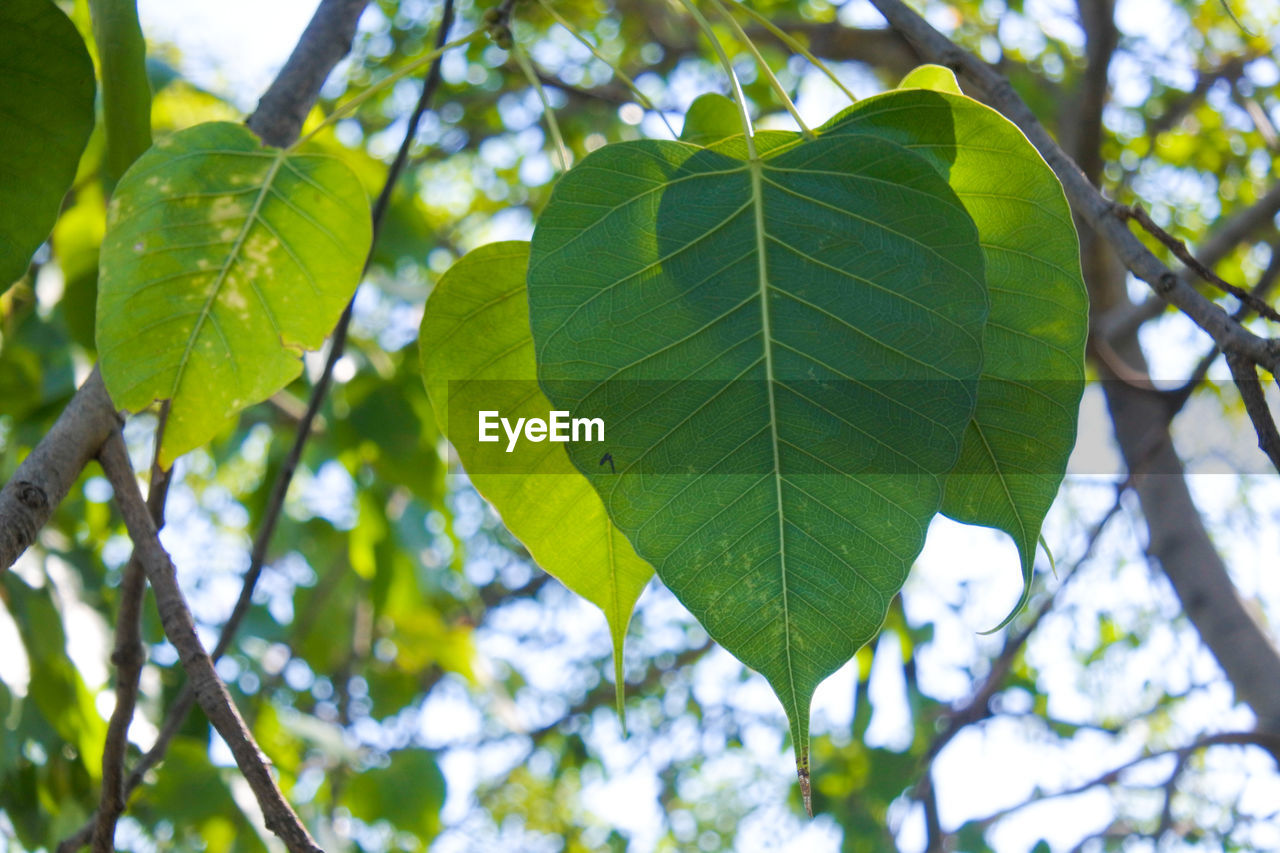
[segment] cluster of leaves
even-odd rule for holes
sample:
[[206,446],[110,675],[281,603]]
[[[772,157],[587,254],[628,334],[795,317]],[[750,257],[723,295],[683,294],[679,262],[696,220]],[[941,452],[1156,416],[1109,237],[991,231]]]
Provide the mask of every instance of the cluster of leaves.
[[[537,377],[552,403],[580,410],[619,396],[603,385],[620,377],[699,386],[691,394],[663,392],[662,419],[636,417],[636,400],[602,407],[624,470],[607,485],[575,475],[560,447],[502,464],[493,479],[476,469],[477,484],[539,563],[605,610],[613,634],[621,709],[621,642],[632,609],[650,574],[640,552],[719,642],[767,676],[790,715],[802,786],[808,799],[808,706],[814,688],[876,633],[936,511],[1008,529],[1018,542],[1028,587],[1038,528],[1057,488],[1073,438],[1084,319],[1073,232],[1052,173],[1008,123],[964,98],[944,71],[922,70],[898,93],[858,105],[814,134],[753,134],[723,97],[693,105],[680,142],[609,145],[567,174],[540,219],[532,249],[500,245],[468,255],[442,283],[425,319],[424,371],[441,426],[449,422],[448,380],[517,380],[504,397],[481,384],[473,407],[549,409],[541,394],[518,388]],[[165,137],[134,163],[112,192],[99,264],[95,342],[107,387],[117,405],[137,412],[159,399],[170,405],[158,457],[161,466],[205,443],[300,374],[300,350],[317,348],[355,291],[371,238],[360,180],[338,158],[263,147],[241,126],[211,122]],[[17,272],[43,240],[88,139],[91,62],[70,22],[47,1],[12,6],[13,23],[55,33],[53,41],[75,57],[13,110],[39,127],[41,108],[69,106],[46,140],[26,135],[11,163],[50,163],[38,192],[16,194],[10,215],[23,224],[4,260]],[[1018,190],[990,185],[992,160],[1022,159]],[[631,471],[649,452],[676,460],[680,473]],[[644,318],[639,337],[618,348],[618,332],[633,334],[617,305]],[[591,382],[588,397],[575,396],[565,381]],[[1038,393],[1051,410],[1019,412]],[[469,468],[473,443],[453,436]],[[589,447],[572,460],[590,473]],[[1029,228],[1016,205],[1038,212]],[[1054,394],[1030,385],[1056,379]]]
[[[1027,593],[1039,529],[1066,467],[1081,390],[1085,308],[1073,227],[1055,177],[1013,125],[965,97],[944,69],[923,68],[897,91],[853,106],[815,133],[752,133],[743,102],[713,96],[692,106],[680,141],[619,143],[598,150],[563,177],[538,221],[530,249],[500,245],[464,257],[438,288],[424,320],[423,368],[437,415],[478,485],[539,563],[603,609],[619,646],[651,566],[720,644],[768,678],[790,717],[802,789],[809,800],[809,707],[813,690],[877,633],[936,512],[1004,529],[1017,541]],[[342,160],[300,149],[264,149],[247,128],[208,122],[165,137],[133,163],[112,192],[99,264],[95,339],[104,380],[115,404],[136,412],[160,400],[169,406],[157,461],[163,467],[224,431],[240,412],[279,391],[301,372],[300,351],[317,348],[355,292],[371,239],[363,188]],[[620,472],[602,475],[591,447],[548,445],[533,458],[497,457],[493,481],[471,451],[480,444],[450,428],[449,380],[472,383],[470,410],[561,407],[603,418]],[[79,159],[84,124],[64,130],[63,184]],[[58,185],[16,213],[40,225]],[[78,42],[69,22],[45,2],[38,9]],[[614,653],[621,709],[621,653]]]
[[[528,246],[499,243],[467,258],[438,287],[424,322],[421,358],[412,344],[406,350],[379,348],[377,331],[366,331],[356,358],[360,370],[351,382],[341,383],[329,410],[326,432],[318,437],[309,453],[310,470],[320,471],[327,460],[337,460],[359,484],[359,511],[350,535],[336,528],[322,516],[298,524],[279,545],[282,552],[296,549],[321,578],[303,581],[293,593],[292,609],[299,615],[302,626],[289,631],[276,616],[255,615],[248,632],[269,643],[288,642],[296,661],[306,661],[311,671],[336,675],[315,679],[314,686],[299,692],[285,683],[280,668],[262,669],[259,651],[235,656],[246,686],[256,678],[266,686],[240,691],[237,698],[257,709],[254,728],[291,787],[306,767],[316,767],[317,755],[329,751],[328,761],[359,771],[370,765],[367,756],[342,753],[332,738],[325,741],[288,714],[273,713],[271,702],[258,703],[273,691],[287,698],[280,701],[296,703],[308,713],[318,712],[323,718],[327,702],[336,701],[330,692],[338,675],[357,665],[370,691],[355,697],[353,714],[369,713],[362,700],[377,708],[373,716],[385,719],[430,690],[446,669],[469,677],[469,624],[483,617],[479,606],[504,592],[502,583],[494,583],[494,594],[480,597],[449,567],[456,564],[458,541],[449,539],[447,523],[441,524],[439,513],[446,509],[432,412],[419,379],[420,364],[429,386],[438,383],[430,397],[444,429],[450,428],[445,406],[490,408],[481,401],[465,402],[466,390],[455,387],[451,396],[446,383],[471,376],[482,361],[467,362],[467,347],[450,349],[444,344],[450,328],[478,321],[468,314],[467,299],[491,291],[493,296],[519,292],[501,303],[510,314],[487,314],[487,323],[468,332],[460,338],[478,350],[497,342],[491,354],[515,347],[505,368],[483,378],[529,382],[539,375],[537,354],[561,345],[559,359],[572,358],[572,350],[564,349],[564,340],[557,343],[549,331],[558,321],[548,321],[540,334],[538,324],[530,326],[524,302],[533,300],[536,282],[522,273]],[[310,142],[312,148],[280,153],[259,148],[233,126],[210,126],[185,135],[165,133],[190,122],[189,118],[157,123],[158,138],[174,140],[171,145],[184,145],[219,164],[219,179],[173,192],[172,188],[193,175],[168,161],[159,147],[150,154],[161,180],[149,185],[117,187],[110,233],[126,234],[130,218],[123,215],[140,207],[139,199],[166,212],[154,221],[189,228],[182,245],[208,241],[208,245],[183,248],[182,263],[198,267],[202,258],[211,266],[192,278],[205,282],[223,282],[226,296],[205,289],[203,302],[145,300],[135,298],[108,311],[114,319],[100,317],[100,325],[117,324],[116,336],[136,334],[141,323],[136,312],[146,302],[158,313],[146,321],[168,323],[183,352],[177,368],[170,362],[146,402],[152,398],[177,398],[173,393],[184,380],[193,391],[223,394],[226,402],[241,401],[246,406],[254,400],[272,397],[273,403],[248,409],[238,424],[227,423],[228,409],[188,404],[186,418],[209,419],[190,431],[192,447],[213,440],[208,452],[197,450],[186,458],[191,481],[212,492],[223,490],[244,505],[251,517],[257,517],[275,466],[283,455],[280,442],[270,438],[288,425],[291,398],[305,388],[305,380],[298,380],[279,393],[298,373],[297,349],[312,345],[331,326],[345,299],[339,296],[308,302],[304,311],[283,310],[280,321],[272,325],[273,313],[267,310],[249,316],[267,333],[249,346],[250,338],[235,338],[242,358],[280,365],[273,387],[238,386],[233,369],[236,360],[224,358],[201,358],[202,348],[217,348],[223,322],[233,325],[243,316],[238,312],[257,304],[271,306],[273,299],[286,293],[309,292],[307,261],[314,247],[333,246],[337,265],[326,266],[321,286],[337,287],[343,275],[331,275],[330,270],[346,271],[347,297],[354,287],[356,274],[350,272],[353,260],[357,265],[365,248],[358,233],[346,227],[336,228],[316,212],[324,208],[327,215],[346,209],[352,224],[360,219],[353,181],[363,184],[365,192],[377,187],[380,163],[357,151],[342,151],[323,135]],[[623,477],[612,478],[598,467],[599,447],[582,448],[576,459],[587,477],[558,448],[551,454],[547,449],[554,446],[540,444],[541,455],[522,446],[513,472],[504,472],[495,465],[511,461],[502,458],[467,462],[467,455],[492,449],[492,445],[472,445],[470,449],[461,440],[456,444],[480,491],[498,507],[505,523],[532,553],[535,560],[599,605],[609,615],[616,643],[620,643],[635,596],[647,577],[647,561],[656,564],[673,590],[682,585],[675,579],[688,572],[690,563],[663,553],[670,543],[649,543],[647,550],[634,535],[643,525],[649,509],[626,496]],[[54,255],[66,276],[66,292],[52,323],[36,316],[31,290],[22,285],[5,294],[6,347],[1,357],[20,370],[0,372],[0,383],[13,386],[14,394],[5,398],[7,464],[10,466],[22,447],[31,445],[62,405],[75,367],[70,344],[73,340],[91,354],[94,351],[92,311],[83,312],[83,293],[89,293],[88,306],[94,303],[94,277],[98,274],[97,245],[106,226],[99,215],[95,223],[92,208],[101,206],[103,193],[93,180],[84,180],[96,170],[94,141],[80,167],[75,192],[54,232]],[[726,198],[743,188],[737,182],[750,172],[734,104],[702,102],[709,111],[721,117],[717,122],[709,118],[700,132],[696,112],[686,121],[686,142],[679,150],[673,142],[654,162],[650,183],[664,186],[653,194],[649,220],[628,220],[631,231],[609,232],[609,238],[598,237],[594,247],[583,248],[577,259],[547,241],[546,222],[558,209],[573,228],[594,224],[582,195],[589,191],[587,166],[624,163],[628,174],[640,174],[632,165],[653,154],[611,145],[598,152],[594,165],[590,157],[559,181],[555,196],[539,217],[539,233],[534,237],[535,267],[543,263],[550,286],[542,289],[558,310],[566,310],[554,288],[567,280],[554,272],[556,262],[618,279],[628,274],[622,267],[601,270],[600,258],[613,258],[640,267],[652,260],[652,252],[670,250],[672,242],[702,243],[706,239],[690,229],[690,206],[664,188],[673,178],[697,175],[693,183],[718,180],[697,170],[720,156],[738,163],[729,163],[726,171]],[[879,125],[864,113],[859,128],[858,109],[875,112],[873,98],[860,104],[850,116],[838,116],[819,132],[819,140],[831,135],[833,140],[844,134],[879,137],[880,141],[843,142],[828,147],[894,145],[899,170],[911,172],[919,182],[929,183],[934,197],[958,198],[968,216],[976,222],[977,240],[962,240],[969,247],[968,280],[976,280],[992,291],[992,267],[1004,269],[1015,251],[993,263],[979,219],[952,176],[963,172],[961,146],[953,146],[958,154],[928,159],[914,149],[909,138],[895,135],[903,130]],[[420,234],[440,232],[442,242],[458,253],[475,242],[467,223],[458,224],[456,215],[424,200],[418,193],[401,193],[395,202],[396,217],[378,245],[371,277],[383,286],[378,310],[395,310],[404,292],[420,293],[422,271],[405,259],[421,256]],[[59,515],[58,528],[69,531],[65,554],[73,565],[85,567],[85,596],[110,610],[113,593],[112,572],[101,570],[101,542],[111,541],[110,513],[102,503],[74,497]],[[431,146],[419,153],[425,170],[444,176],[459,163],[481,163],[476,150],[480,141],[506,129],[491,104],[488,109],[467,109],[453,124],[447,149]],[[1003,527],[1016,535],[1029,571],[1029,557],[1044,510],[1035,510],[1038,501],[1046,505],[1056,487],[1052,465],[1034,465],[1028,492],[1035,496],[1021,504],[1005,499],[1009,507],[1022,507],[1011,515],[1006,512],[1000,520],[991,514],[970,519]],[[637,294],[635,303],[619,291],[616,310],[605,311],[583,326],[592,342],[585,346],[593,359],[612,350],[610,372],[629,364],[635,352],[617,351],[629,342],[623,334],[601,342],[601,330],[641,316],[647,304]],[[193,267],[168,264],[165,252],[154,253],[155,244],[144,239],[152,232],[140,227],[131,243],[129,237],[108,242],[123,266],[134,264],[151,281],[181,273]],[[554,102],[572,101],[577,108],[561,124],[572,149],[583,150],[583,139],[613,120],[612,106],[580,98],[568,89],[551,92]],[[76,790],[80,799],[89,793],[96,755],[87,751],[93,748],[92,742],[66,754],[54,751],[43,762],[32,762],[30,756],[12,755],[24,773],[59,774],[58,763],[66,760],[90,774],[65,790]],[[231,116],[231,110],[178,81],[159,91],[157,116],[176,106],[200,117]],[[203,728],[190,726],[179,751],[189,762],[174,761],[164,772],[191,779],[204,772],[216,785],[220,772],[212,769],[205,754]],[[983,374],[973,372],[972,364],[961,384],[967,384],[970,405],[982,406],[983,387],[992,387],[988,374],[994,320],[999,306],[994,293],[987,293],[986,317],[980,324],[984,343]],[[551,382],[536,389],[543,397],[525,404],[530,413],[543,415],[552,406],[590,406],[591,402],[571,395],[581,386],[582,373],[557,376],[544,371],[543,378],[572,380],[558,398]],[[340,157],[323,161],[326,180],[319,183],[329,190],[346,185],[338,197],[347,201],[336,206],[327,205],[323,196],[307,198],[303,178],[291,178],[295,165],[305,176],[307,162],[317,162],[314,152],[323,149]],[[932,460],[923,478],[934,480],[935,500],[929,515],[938,509],[937,500],[946,511],[948,495],[960,494],[958,471],[969,470],[954,461]],[[687,322],[690,316],[710,318],[717,299],[734,300],[731,292],[713,294],[683,314],[653,314],[646,321],[648,332],[670,334],[678,328],[677,320]],[[161,817],[165,808],[180,808],[168,816],[198,828],[202,824],[178,806],[226,815],[236,812],[228,797],[160,804],[153,810],[139,813]],[[264,291],[259,296],[250,285],[244,269],[269,258],[271,265],[293,274],[293,286]],[[239,198],[240,194],[263,202],[260,232],[247,225],[249,210],[236,209],[236,202],[222,202],[223,208],[202,207],[200,202],[176,199],[183,192],[212,192],[211,199]],[[635,31],[644,20],[643,14],[622,17],[622,33],[601,28],[598,43],[630,43],[637,54],[650,41]],[[769,169],[787,167],[786,161],[777,161],[782,156],[800,157],[787,151],[803,151],[809,140],[778,135],[760,160],[765,175]],[[615,438],[637,456],[665,429],[625,436],[612,430],[634,419],[609,416],[611,447],[616,458],[624,455],[614,447]],[[522,189],[527,194],[499,200],[479,196],[468,210],[483,215],[509,203],[540,207],[546,192],[535,187]],[[957,113],[954,104],[963,104],[959,112],[971,121],[985,121],[981,108],[966,100],[953,102],[945,82],[935,83],[943,91],[909,96],[934,103],[953,104],[938,112]],[[374,141],[388,127],[396,113],[389,101],[380,116],[375,108],[358,116],[364,139]],[[490,68],[482,85],[458,79],[447,87],[455,95],[474,86],[477,91],[505,88],[511,69]],[[57,720],[67,732],[77,731],[74,721],[62,721],[59,707],[81,707],[80,716],[94,720],[89,692],[81,681],[81,703],[58,706],[56,701],[46,703],[50,720]],[[390,27],[395,52],[413,53],[415,38],[422,42],[420,25],[408,23]],[[950,408],[952,445],[963,445],[964,431],[976,415],[962,404]],[[899,585],[912,556],[911,544],[901,544],[885,586],[886,591]],[[663,286],[683,291],[696,285],[697,267],[673,270]],[[341,774],[335,774],[334,791],[325,790],[358,817],[379,817],[342,793]],[[1045,426],[1053,421],[1032,416],[1030,435],[1070,444],[1070,438]],[[901,774],[889,771],[896,755],[884,750],[871,750],[879,778],[897,778]],[[756,103],[766,103],[770,97],[764,74],[746,83],[747,96]],[[379,638],[393,640],[394,649],[358,662],[355,650],[375,644]],[[40,610],[41,619],[21,624],[29,655],[40,648],[30,634],[37,633],[44,619],[55,617]],[[677,363],[674,374],[666,370],[629,377],[658,384],[688,373]],[[721,489],[735,497],[747,490],[734,486],[732,477],[705,482],[694,489]],[[50,652],[32,672],[53,672],[49,665],[61,647],[61,637],[49,635]],[[758,335],[764,330],[721,324],[710,329],[716,335]],[[678,44],[690,35],[682,29],[659,22],[664,43]],[[314,329],[287,329],[283,316],[315,312],[309,319]],[[492,59],[478,40],[466,49],[474,69]],[[658,51],[660,57],[653,63],[660,74],[675,68],[679,53]],[[1079,326],[1076,331],[1060,328],[1045,335],[1060,334],[1068,350],[1075,347],[1078,362]],[[719,611],[725,602],[695,610],[720,640],[724,630],[713,627],[714,617],[706,611]],[[1066,387],[1078,380],[1078,367],[1061,372],[1032,372],[1038,379],[1047,375],[1067,380]],[[83,246],[85,277],[77,278],[70,273],[76,249]],[[1025,269],[1009,277],[1018,279],[1024,300],[1037,279],[1025,277]],[[10,740],[13,743],[54,742],[48,732]],[[790,624],[766,607],[758,616],[781,628]],[[830,766],[866,766],[858,757],[830,759]],[[564,518],[573,518],[573,526],[561,523],[556,527],[552,506],[563,507]],[[807,725],[796,701],[788,707],[796,726]],[[813,684],[846,649],[808,675]],[[520,552],[520,545],[494,530],[492,539]],[[619,245],[635,246],[639,256],[617,259]],[[690,457],[688,464],[706,472],[711,457]],[[295,516],[303,520],[311,511],[302,500],[293,502]],[[1077,290],[1064,286],[1058,294],[1067,301],[1083,299]],[[499,175],[504,184],[519,175],[519,167],[510,166]],[[529,475],[545,463],[558,479]],[[288,251],[297,243],[307,247],[298,264]],[[21,581],[11,578],[13,601],[23,594]],[[244,451],[251,463],[221,464]],[[351,602],[366,600],[352,626]],[[68,826],[44,827],[50,841]],[[144,365],[131,368],[133,377],[162,365]],[[706,392],[726,375],[711,371]],[[709,336],[707,354],[727,338]],[[876,796],[876,804],[892,800],[891,782],[882,797]],[[920,504],[919,517],[925,517],[927,500],[912,492]],[[1046,401],[1059,406],[1064,398],[1069,408],[1075,403],[1066,392],[1057,401]],[[288,344],[250,351],[263,341]],[[82,679],[72,668],[65,680],[71,685]],[[1019,215],[1005,223],[1019,228],[1027,223]],[[1026,350],[1008,351],[1012,361],[1026,357]],[[660,471],[670,482],[678,481],[678,471]],[[1065,219],[1065,205],[1055,198],[1048,208],[1055,206]],[[367,72],[371,81],[381,73],[377,62]],[[104,263],[104,280],[116,271],[111,262]],[[773,608],[778,596],[757,592]],[[868,613],[864,621],[878,625],[883,617]],[[1063,307],[1050,309],[1054,320],[1062,321]],[[183,452],[178,444],[166,445],[172,457]],[[1075,271],[1070,264],[1058,280],[1067,281]],[[343,164],[355,174],[334,178]],[[148,626],[151,640],[160,640],[155,624]],[[933,364],[945,363],[950,355],[929,357]],[[76,815],[64,810],[64,824],[74,823]],[[527,508],[529,528],[520,520],[521,507]],[[1060,224],[1044,225],[1047,230],[1061,235]],[[1040,238],[1027,239],[1039,250],[1046,242]],[[828,326],[813,324],[814,333],[826,334]],[[952,515],[964,517],[958,503],[952,503]],[[636,541],[642,555],[633,555],[627,549]],[[456,418],[464,426],[474,426],[474,418]],[[225,182],[230,174],[242,177],[242,183]],[[32,593],[52,602],[49,590]],[[165,175],[173,179],[168,190],[161,189]],[[311,219],[326,226],[321,231],[312,230]],[[441,270],[448,261],[433,259],[433,266]],[[975,244],[982,247],[981,258],[973,260]],[[580,82],[592,83],[590,66]],[[883,819],[883,812],[873,808],[873,821]],[[770,134],[757,134],[763,149]],[[858,746],[833,748],[842,755]],[[411,832],[414,823],[393,822]],[[725,211],[705,211],[707,218],[722,215]],[[530,104],[533,93],[522,93],[523,103]],[[518,571],[511,586],[521,586],[522,578]],[[221,232],[241,226],[229,239]],[[773,669],[777,685],[785,670]],[[182,431],[170,433],[170,441],[179,441]],[[387,5],[389,20],[394,19],[394,4]],[[36,237],[28,248],[34,250],[44,235]],[[28,702],[29,720],[39,720]],[[975,496],[994,497],[980,487]],[[209,839],[219,837],[210,829],[203,830]],[[523,21],[515,27],[518,39],[522,34]],[[119,355],[136,352],[122,345]],[[694,356],[686,354],[681,361],[687,366]],[[361,90],[358,73],[352,91]],[[183,320],[183,311],[200,311]],[[909,537],[883,537],[889,541],[901,541]],[[618,201],[624,201],[626,192],[618,189]],[[118,389],[126,379],[111,379]],[[848,460],[837,460],[837,465],[856,465]],[[1056,251],[1067,254],[1067,247],[1058,244]],[[512,405],[512,417],[524,413]],[[739,525],[754,519],[743,514]],[[337,235],[336,241],[329,240],[324,231]],[[750,649],[741,653],[744,659],[752,658]],[[36,682],[32,682],[32,699],[36,700]],[[82,755],[82,759],[69,760],[67,754]],[[632,129],[624,127],[616,134],[623,136]],[[181,102],[174,92],[185,88]],[[763,653],[776,651],[777,645],[766,647]],[[88,724],[84,738],[96,729]],[[193,319],[206,316],[205,326]],[[976,303],[971,295],[967,298],[971,309]],[[1026,302],[1008,304],[1025,309]],[[143,237],[141,253],[134,248]],[[507,567],[509,556],[497,561]],[[500,399],[495,407],[507,412]],[[615,566],[602,572],[597,565]],[[736,223],[749,233],[748,223]],[[211,496],[207,506],[213,507],[217,501]],[[28,790],[52,790],[48,785]],[[614,661],[621,672],[621,655]],[[767,507],[754,520],[767,516]],[[507,686],[519,690],[518,680]],[[990,126],[981,126],[980,132],[990,132]],[[285,239],[272,243],[283,231]],[[110,360],[102,356],[104,371]],[[249,448],[260,448],[255,458]],[[79,309],[73,300],[80,293]],[[1075,312],[1083,324],[1083,311]],[[500,384],[485,386],[490,392]],[[339,529],[352,522],[338,522]],[[8,811],[22,811],[14,804]],[[268,253],[256,258],[251,253]]]

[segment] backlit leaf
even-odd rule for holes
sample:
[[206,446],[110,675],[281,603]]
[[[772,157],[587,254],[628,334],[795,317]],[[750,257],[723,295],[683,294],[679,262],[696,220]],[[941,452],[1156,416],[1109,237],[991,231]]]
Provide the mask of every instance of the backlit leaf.
[[679,140],[694,144],[706,146],[731,136],[740,135],[743,131],[739,109],[732,99],[716,93],[706,93],[694,100],[687,111]]
[[984,362],[977,407],[955,470],[947,477],[942,512],[959,521],[994,527],[1009,533],[1018,547],[1024,580],[1022,596],[1009,619],[1029,597],[1035,552],[1042,522],[1059,489],[1076,435],[1077,412],[1084,382],[1083,358],[1088,319],[1087,296],[1080,268],[1078,243],[1068,205],[1056,176],[1017,127],[988,107],[952,92],[955,78],[949,70],[927,65],[903,81],[937,86],[941,92],[897,91],[860,101],[824,129],[825,134],[871,133],[889,138],[926,158],[947,180],[975,222],[982,243],[991,310],[984,336]]
[[301,372],[301,350],[319,348],[353,294],[369,247],[371,226],[367,198],[356,178],[339,159],[264,147],[245,126],[228,123],[208,123],[166,137],[136,161],[118,184],[108,211],[107,235],[101,252],[96,336],[104,380],[116,405],[136,412],[157,400],[172,400],[162,456],[164,462],[201,445],[232,423],[241,410],[272,395]]
[[790,718],[802,788],[808,785],[808,710],[813,690],[877,632],[941,502],[941,478],[954,466],[976,397],[987,303],[977,232],[954,193],[923,157],[871,136],[852,135],[777,146],[762,160],[744,159],[741,139],[707,150],[682,142],[640,141],[602,147],[561,179],[534,232],[528,289],[540,381],[555,407],[604,418],[617,474],[596,466],[597,445],[569,445],[570,454],[600,492],[611,517],[716,641],[768,679]]
[[622,648],[632,609],[653,572],[611,522],[596,492],[572,464],[562,444],[522,442],[509,454],[507,439],[492,443],[478,442],[478,411],[493,410],[514,421],[522,416],[546,419],[552,407],[538,387],[525,290],[529,243],[503,242],[478,247],[458,261],[439,282],[428,301],[420,333],[423,376],[441,430],[450,438],[475,488],[494,506],[513,535],[525,545],[539,566],[604,611],[612,635],[619,713],[622,709]]

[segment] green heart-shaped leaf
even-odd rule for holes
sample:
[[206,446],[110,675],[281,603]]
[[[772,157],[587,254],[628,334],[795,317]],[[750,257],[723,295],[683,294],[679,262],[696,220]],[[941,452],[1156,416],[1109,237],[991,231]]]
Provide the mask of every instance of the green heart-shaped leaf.
[[635,603],[654,572],[609,519],[599,497],[558,444],[521,442],[508,454],[506,436],[497,442],[479,442],[478,412],[492,409],[513,422],[518,418],[547,418],[552,407],[538,387],[525,289],[529,252],[528,242],[500,242],[479,247],[462,258],[442,278],[428,299],[420,334],[423,377],[440,428],[452,442],[474,486],[497,509],[509,531],[525,545],[538,565],[605,612],[612,638],[619,714],[623,713],[622,653],[626,631]]
[[243,125],[219,122],[200,125],[165,138],[139,158],[119,182],[108,210],[107,232],[100,258],[96,340],[105,384],[117,406],[136,411],[159,399],[172,401],[161,456],[163,464],[211,439],[244,409],[281,389],[301,372],[301,350],[319,348],[355,291],[372,236],[367,196],[354,174],[337,158],[266,147]]
[[807,799],[808,713],[813,689],[877,632],[941,502],[940,478],[954,466],[975,404],[987,307],[982,255],[972,221],[950,188],[925,159],[893,143],[863,134],[781,145],[762,160],[731,156],[734,144],[710,150],[679,142],[642,141],[605,146],[562,177],[534,232],[528,289],[540,382],[555,407],[604,418],[616,475],[595,466],[600,445],[569,445],[571,457],[598,489],[612,518],[714,639],[769,680],[788,714]]
[[50,234],[63,199],[71,185],[94,122],[94,71],[88,52],[73,23],[49,0],[7,0],[0,4],[0,78],[7,82],[0,89],[0,120],[5,128],[0,134],[0,292],[24,274],[34,252]]
[[895,91],[864,100],[835,118],[822,131],[825,135],[876,134],[921,154],[944,176],[974,220],[982,244],[991,309],[984,337],[984,362],[977,407],[955,470],[947,476],[942,512],[959,521],[994,527],[1011,534],[1019,551],[1024,583],[1021,599],[1000,627],[1016,614],[1030,594],[1035,551],[1042,523],[1060,486],[1076,435],[1077,413],[1083,389],[1088,302],[1080,268],[1078,242],[1065,196],[1056,176],[1017,127],[990,108],[961,95],[950,70],[927,65],[909,75],[902,83],[938,91]]

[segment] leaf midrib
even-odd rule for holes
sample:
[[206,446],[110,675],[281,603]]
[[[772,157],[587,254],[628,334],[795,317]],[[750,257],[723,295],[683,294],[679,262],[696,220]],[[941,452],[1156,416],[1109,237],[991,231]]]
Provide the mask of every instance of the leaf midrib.
[[254,224],[257,220],[264,202],[268,195],[276,175],[284,161],[285,151],[281,148],[276,153],[252,207],[232,246],[219,270],[190,335],[185,349],[176,371],[169,398],[172,399],[176,397],[197,339],[206,321],[211,315],[215,302]]
[[[769,305],[769,282],[766,246],[767,236],[764,220],[763,197],[763,165],[760,159],[753,157],[748,164],[751,187],[751,203],[754,210],[755,236],[758,265],[758,296],[760,303],[764,365],[769,408],[769,422],[778,522],[778,552],[780,571],[784,648],[787,674],[790,690],[790,716],[800,728],[804,727],[799,707],[791,649],[791,629],[787,578],[786,525],[782,491],[782,479],[775,393],[770,310]],[[807,754],[807,745],[797,743],[797,747]]]

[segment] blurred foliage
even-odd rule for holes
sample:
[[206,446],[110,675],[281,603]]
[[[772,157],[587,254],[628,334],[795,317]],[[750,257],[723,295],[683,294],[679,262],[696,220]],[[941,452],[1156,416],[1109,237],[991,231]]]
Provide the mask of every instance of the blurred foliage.
[[[814,721],[815,822],[801,823],[779,708],[760,699],[761,682],[717,650],[663,589],[650,588],[634,621],[626,662],[630,738],[622,742],[612,710],[608,638],[602,618],[543,577],[449,461],[421,387],[415,336],[427,292],[452,261],[477,244],[526,235],[555,178],[536,96],[503,49],[481,42],[445,61],[443,84],[421,127],[356,306],[352,337],[286,505],[250,615],[219,669],[301,815],[328,849],[391,850],[618,850],[921,849],[930,796],[921,784],[933,744],[1028,615],[995,638],[974,636],[984,624],[963,597],[909,583],[878,644],[861,651],[842,689],[853,692],[849,717]],[[1219,0],[1124,0],[1104,134],[1102,180],[1111,198],[1142,204],[1191,247],[1272,189],[1277,166],[1280,78],[1273,51],[1280,13],[1266,2],[1231,2],[1242,29]],[[105,481],[91,465],[30,551],[0,585],[0,848],[50,851],[96,808],[102,736],[112,705],[108,638],[129,546]],[[1166,593],[1098,601],[1075,582],[933,770],[953,850],[1057,849],[1061,832],[1032,817],[1004,836],[1003,802],[976,816],[959,805],[985,793],[948,790],[940,780],[948,752],[981,757],[985,737],[1011,737],[1023,764],[1044,763],[1180,746],[1212,724],[1184,709],[1224,707],[1222,675],[1195,664],[1197,641]],[[23,278],[0,294],[0,475],[6,479],[48,429],[92,364],[97,246],[103,232],[102,133],[94,132],[51,238]],[[244,415],[236,429],[179,461],[164,534],[208,644],[231,609],[261,515],[319,364],[312,360],[300,380]],[[1223,750],[1189,761],[1161,822],[1167,769],[1111,783],[1103,817],[1068,829],[1091,850],[1154,849],[1160,833],[1174,850],[1268,850],[1268,816],[1239,795],[1241,780],[1273,776],[1243,755]],[[267,847],[226,751],[196,710],[133,799],[117,838],[121,849],[237,851]],[[925,3],[933,23],[998,67],[1050,128],[1069,134],[1086,65],[1085,37],[1069,6],[1028,0]],[[643,89],[675,127],[696,94],[726,87],[695,30],[673,6],[637,0],[565,0],[554,7]],[[514,32],[542,73],[568,147],[577,157],[607,141],[668,134],[608,69],[532,3],[518,4]],[[911,62],[862,5],[810,0],[764,0],[751,5],[824,57],[859,96],[896,83]],[[429,48],[441,4],[435,0],[378,0],[363,19],[351,62],[324,90],[324,112]],[[377,192],[422,83],[405,79],[320,139],[349,160],[371,194]],[[157,44],[151,68],[156,136],[202,121],[238,117],[224,97],[183,77],[179,51]],[[148,600],[143,631],[150,652],[129,762],[151,743],[184,679]],[[1096,494],[1066,490],[1054,541],[1059,577],[1042,570],[1029,613],[1061,586],[1096,514]],[[1120,523],[1087,582],[1130,591],[1151,587],[1139,545]],[[1219,260],[1226,280],[1252,287],[1271,263],[1279,236],[1270,216]],[[826,86],[773,39],[752,28],[766,58],[803,105],[820,102]],[[1225,541],[1276,524],[1242,485],[1231,512],[1215,520]],[[1150,331],[1171,330],[1160,366],[1183,377],[1203,352],[1167,314]],[[772,93],[741,55],[738,65],[757,113],[782,122]],[[148,465],[154,416],[143,412],[125,430],[137,468]],[[477,27],[484,7],[462,0],[455,34]],[[1209,384],[1201,396],[1216,409],[1237,405]],[[1083,771],[1036,777],[1082,782]],[[1020,800],[1047,792],[1038,780]]]

